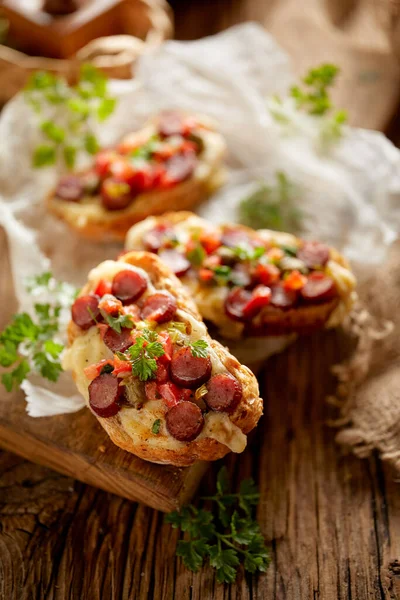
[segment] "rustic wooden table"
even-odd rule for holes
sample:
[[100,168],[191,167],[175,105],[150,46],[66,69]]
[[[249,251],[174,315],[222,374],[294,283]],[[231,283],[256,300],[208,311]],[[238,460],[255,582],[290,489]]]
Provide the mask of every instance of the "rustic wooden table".
[[[161,513],[82,484],[6,452],[0,452],[0,600],[39,600],[152,599],[156,600],[271,599],[400,599],[400,497],[395,475],[374,456],[363,461],[344,454],[334,441],[335,431],[325,423],[336,414],[323,399],[334,387],[328,367],[344,353],[343,341],[338,333],[311,337],[291,347],[286,353],[270,360],[260,377],[266,411],[249,448],[239,460],[231,457],[227,460],[234,482],[251,475],[259,482],[262,495],[258,518],[271,550],[271,566],[265,575],[250,578],[240,574],[235,586],[218,585],[210,568],[195,575],[187,571],[175,556],[177,533],[164,524]],[[248,0],[208,3],[197,0],[189,5],[185,0],[175,0],[178,38],[193,38],[215,32],[243,19],[258,17],[262,2]],[[6,242],[0,236],[0,285],[7,285]],[[212,489],[214,477],[219,465],[214,465],[206,478],[204,488]],[[393,119],[389,134],[400,142],[400,124]],[[4,322],[11,310],[3,307],[1,318]]]

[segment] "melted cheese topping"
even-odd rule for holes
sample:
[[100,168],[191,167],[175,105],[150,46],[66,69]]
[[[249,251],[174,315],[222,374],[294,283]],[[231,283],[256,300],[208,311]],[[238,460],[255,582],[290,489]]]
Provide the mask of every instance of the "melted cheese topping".
[[[131,438],[135,444],[143,444],[171,449],[178,449],[184,447],[186,443],[180,442],[171,436],[166,428],[164,418],[167,410],[165,404],[162,400],[149,401],[145,398],[141,398],[144,402],[140,409],[133,407],[122,407],[118,414],[122,426]],[[84,369],[88,366],[99,362],[104,359],[113,359],[113,352],[103,343],[98,327],[91,327],[88,331],[82,332],[65,352],[62,361],[63,369],[73,371],[75,375],[77,388],[88,404],[89,396],[88,389],[90,382],[84,374]],[[198,438],[212,438],[224,444],[233,452],[242,452],[246,445],[246,437],[238,427],[234,425],[226,413],[216,413],[210,412],[205,415],[205,425]],[[90,272],[88,278],[90,284],[94,289],[100,280],[112,280],[116,273],[126,269],[140,272],[148,280],[148,289],[146,293],[152,293],[156,291],[149,280],[147,273],[141,269],[122,261],[116,261],[106,260]],[[190,325],[190,334],[185,336],[190,343],[204,338],[208,343],[206,326],[184,310],[178,309],[176,314],[179,319]],[[212,364],[212,374],[223,373],[228,371],[212,347],[208,345],[209,354]],[[162,423],[159,434],[152,434],[152,427],[156,419],[161,419]],[[133,378],[129,387],[140,385]],[[166,328],[162,325],[161,330]],[[133,394],[129,393],[130,399]]]
[[113,359],[113,354],[104,343],[101,338],[99,329],[96,327],[91,327],[88,331],[84,332],[74,340],[73,344],[64,352],[62,360],[62,366],[64,370],[73,372],[76,378],[75,381],[79,391],[88,403],[89,398],[88,391],[89,381],[84,373],[84,369],[90,365],[95,364],[104,359]]

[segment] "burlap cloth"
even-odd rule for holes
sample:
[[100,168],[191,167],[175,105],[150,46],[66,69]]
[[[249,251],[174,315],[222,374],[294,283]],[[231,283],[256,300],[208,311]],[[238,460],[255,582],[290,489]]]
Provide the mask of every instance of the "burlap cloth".
[[358,287],[360,302],[344,326],[346,332],[356,337],[356,347],[348,361],[332,368],[339,381],[336,397],[327,399],[340,405],[341,417],[336,423],[340,430],[336,437],[338,443],[348,446],[358,457],[365,457],[375,449],[379,452],[381,458],[391,463],[395,468],[400,469],[400,240],[391,247],[385,264]]

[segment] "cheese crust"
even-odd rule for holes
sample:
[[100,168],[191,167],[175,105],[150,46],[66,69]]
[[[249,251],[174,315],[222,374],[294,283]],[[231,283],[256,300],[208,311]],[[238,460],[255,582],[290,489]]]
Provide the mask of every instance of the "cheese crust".
[[[123,240],[127,232],[131,226],[151,215],[161,214],[168,210],[176,211],[192,209],[205,199],[223,183],[225,178],[225,170],[222,164],[226,150],[226,145],[222,136],[214,130],[209,120],[204,117],[195,117],[200,126],[194,131],[201,140],[204,147],[198,156],[198,164],[190,178],[167,189],[153,190],[137,195],[127,208],[113,211],[104,208],[99,195],[87,196],[80,202],[66,201],[56,197],[54,189],[47,197],[46,202],[48,210],[85,238],[95,241],[105,242]],[[135,136],[139,140],[143,138],[150,138],[156,131],[157,116],[149,122],[143,129],[126,137],[132,140]]]
[[[143,393],[143,408],[137,410],[132,407],[122,406],[117,415],[107,418],[96,417],[116,445],[148,461],[179,466],[187,466],[198,460],[210,461],[220,459],[231,450],[241,452],[246,444],[246,434],[254,428],[262,414],[263,403],[259,395],[258,383],[252,372],[246,367],[240,364],[220,343],[211,339],[202,321],[200,314],[189,293],[157,256],[144,252],[131,252],[114,261],[106,261],[110,273],[114,274],[118,268],[125,269],[130,266],[141,269],[147,273],[151,287],[157,291],[167,291],[176,297],[178,308],[177,312],[181,320],[186,320],[193,335],[200,335],[209,345],[214,372],[225,372],[234,376],[241,384],[243,391],[242,399],[232,414],[208,412],[205,416],[205,426],[198,438],[190,442],[181,442],[173,438],[163,426],[161,434],[154,434],[146,422],[152,422],[166,411],[162,400],[154,401],[147,401]],[[64,361],[64,366],[71,371],[78,387],[88,403],[88,387],[90,382],[83,373],[83,368],[92,362],[106,358],[109,351],[103,342],[100,342],[100,335],[94,325],[88,332],[82,330],[71,321],[68,328],[69,346]],[[89,281],[82,290],[80,295],[91,293],[96,287],[100,276],[105,277],[106,269],[101,265],[92,271]],[[141,419],[140,410],[145,410]],[[138,389],[140,394],[140,381]]]
[[[337,290],[337,296],[330,300],[319,304],[301,305],[286,310],[269,306],[263,309],[257,317],[248,323],[240,323],[228,317],[223,306],[229,289],[225,286],[207,286],[200,283],[197,277],[189,273],[179,278],[192,295],[203,318],[213,326],[212,332],[220,338],[228,340],[238,340],[253,337],[285,336],[292,334],[302,334],[326,327],[334,327],[340,324],[355,302],[355,279],[345,258],[335,248],[330,248],[330,259],[324,270],[335,282]],[[145,233],[160,224],[169,224],[184,232],[196,230],[218,230],[218,227],[190,212],[170,212],[158,217],[150,217],[130,230],[127,235],[125,245],[126,250],[143,249],[142,238]],[[255,231],[245,226],[236,224],[231,225],[236,229],[244,232],[250,237],[262,238],[266,242],[298,246],[301,240],[290,234],[268,230]]]

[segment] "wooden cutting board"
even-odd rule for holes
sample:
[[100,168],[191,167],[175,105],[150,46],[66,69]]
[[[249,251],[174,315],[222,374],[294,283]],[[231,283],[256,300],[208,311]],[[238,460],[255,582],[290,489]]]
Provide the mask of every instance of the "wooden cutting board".
[[[142,502],[152,507],[165,512],[178,508],[192,497],[208,465],[204,462],[199,462],[191,467],[182,468],[152,464],[118,448],[109,440],[108,436],[88,410],[84,409],[77,413],[43,418],[31,418],[26,413],[24,396],[22,392],[8,394],[0,383],[0,446],[23,457],[90,484],[128,499]],[[15,302],[7,253],[7,247],[4,232],[0,229],[0,294],[2,309],[0,319],[0,330],[2,330],[15,310]]]

